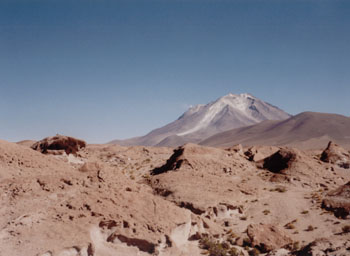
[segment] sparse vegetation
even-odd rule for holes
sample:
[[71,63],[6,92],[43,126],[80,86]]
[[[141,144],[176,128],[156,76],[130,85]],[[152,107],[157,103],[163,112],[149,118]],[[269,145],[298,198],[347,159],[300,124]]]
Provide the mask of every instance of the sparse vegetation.
[[149,180],[151,178],[149,174],[144,174],[142,177],[147,180]]
[[346,225],[342,227],[343,234],[344,233],[350,233],[350,225]]
[[242,252],[235,248],[230,246],[229,243],[225,242],[221,242],[215,241],[214,240],[207,237],[203,238],[199,241],[200,248],[207,251],[209,256],[238,256],[243,255]]
[[270,210],[267,210],[267,209],[263,211],[264,216],[265,215],[268,215],[270,212]]
[[285,228],[288,229],[295,229],[295,225],[291,223],[289,223],[285,225]]
[[312,231],[316,228],[311,225],[309,225],[306,230],[307,231]]
[[145,163],[145,164],[151,162],[151,159],[149,158],[146,159],[142,162]]
[[273,189],[268,190],[272,192],[276,192],[283,193],[287,191],[288,190],[284,187],[277,187]]
[[288,244],[288,249],[293,252],[300,250],[301,246],[300,247],[300,242],[298,241],[296,241],[294,242],[289,245]]
[[300,213],[302,214],[308,214],[310,212],[306,210],[305,210]]
[[260,255],[260,251],[256,248],[251,249],[248,253],[249,253],[249,256],[256,256]]
[[294,224],[299,220],[296,219],[288,223],[284,226],[286,229],[295,229],[296,228]]
[[236,239],[235,239],[232,237],[228,237],[227,239],[227,243],[228,242],[232,245],[236,245]]
[[251,240],[250,239],[246,237],[246,238],[243,239],[243,246],[247,247],[251,247]]

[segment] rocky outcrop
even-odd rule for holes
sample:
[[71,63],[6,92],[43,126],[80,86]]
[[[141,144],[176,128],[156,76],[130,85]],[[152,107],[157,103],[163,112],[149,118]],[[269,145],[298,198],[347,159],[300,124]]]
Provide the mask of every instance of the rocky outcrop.
[[172,155],[163,166],[153,169],[151,172],[152,175],[156,175],[164,173],[169,171],[176,170],[181,169],[179,168],[199,169],[207,166],[203,159],[214,158],[219,155],[221,155],[223,151],[218,149],[207,147],[197,145],[195,144],[189,143],[175,149]]
[[331,211],[336,215],[334,216],[341,218],[346,218],[349,214],[350,216],[350,182],[349,182],[335,190],[328,193],[326,197],[323,199],[322,206],[325,209]]
[[258,166],[261,168],[266,169],[274,173],[281,173],[286,169],[290,168],[294,161],[296,160],[297,156],[296,152],[290,149],[280,149],[280,150],[268,157],[258,162]]
[[350,253],[350,242],[340,238],[332,239],[324,238],[320,238],[310,243],[301,250],[295,254],[298,256],[318,256],[339,255],[349,255]]
[[343,168],[348,169],[350,168],[350,153],[343,148],[334,143],[330,141],[326,149],[322,152],[321,157],[321,161],[333,164],[337,164],[338,166]]
[[45,154],[61,154],[65,152],[67,154],[72,154],[76,155],[78,151],[82,148],[86,147],[86,142],[75,138],[61,135],[55,135],[57,136],[48,137],[35,143],[31,146],[31,148]]
[[163,173],[164,173],[170,170],[174,170],[179,169],[184,162],[188,160],[180,159],[184,152],[184,147],[180,147],[176,149],[175,149],[173,154],[167,161],[164,165],[151,171],[152,176],[153,175],[157,175]]
[[251,146],[253,147],[249,147],[244,153],[245,156],[249,161],[258,162],[275,153],[280,149],[278,147],[270,146]]
[[247,229],[247,235],[251,241],[251,245],[258,248],[262,252],[267,252],[284,247],[292,243],[292,239],[280,228],[276,226],[269,224],[250,224]]

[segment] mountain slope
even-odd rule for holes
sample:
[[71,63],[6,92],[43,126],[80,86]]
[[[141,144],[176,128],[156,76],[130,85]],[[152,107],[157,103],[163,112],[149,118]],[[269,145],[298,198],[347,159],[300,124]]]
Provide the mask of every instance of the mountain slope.
[[231,146],[237,144],[251,145],[255,144],[268,145],[282,145],[299,146],[303,148],[315,148],[321,146],[323,147],[329,140],[333,140],[339,144],[344,145],[350,145],[350,118],[342,115],[321,113],[309,112],[303,112],[286,120],[280,121],[265,121],[258,124],[242,128],[234,129],[221,133],[219,133],[200,142],[201,145],[214,146]]
[[287,119],[290,115],[276,107],[257,98],[249,94],[229,94],[220,98],[215,101],[205,105],[199,105],[192,107],[175,121],[152,131],[145,136],[128,139],[123,141],[117,140],[110,142],[114,144],[127,145],[162,146],[178,146],[188,142],[198,142],[217,133],[231,129],[255,124],[265,120],[280,120]]

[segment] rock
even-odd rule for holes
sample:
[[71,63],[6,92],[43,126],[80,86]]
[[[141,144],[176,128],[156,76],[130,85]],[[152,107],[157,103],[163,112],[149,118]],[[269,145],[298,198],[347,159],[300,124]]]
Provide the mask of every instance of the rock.
[[186,202],[180,201],[182,202],[178,203],[178,206],[182,208],[185,208],[189,210],[193,213],[198,215],[202,215],[201,214],[205,213],[205,209],[204,209],[201,207],[193,205],[191,202]]
[[76,155],[78,151],[82,148],[86,147],[86,142],[75,138],[61,135],[56,135],[56,136],[44,138],[44,139],[37,142],[32,145],[31,148],[45,154],[61,154],[64,152],[67,154],[72,154]]
[[257,247],[261,252],[268,252],[277,249],[279,249],[287,245],[292,243],[292,239],[285,232],[285,231],[278,227],[270,224],[250,224],[247,229],[247,234],[250,240],[253,247]]
[[339,146],[331,141],[330,141],[326,149],[322,152],[321,157],[321,161],[333,164],[337,164],[339,166],[343,168],[348,169],[350,168],[350,153],[343,148]]
[[238,153],[240,155],[244,156],[244,150],[242,144],[237,144],[239,145],[236,145],[232,147],[226,149],[226,151]]
[[244,154],[249,161],[258,162],[263,159],[277,152],[279,149],[278,147],[270,146],[252,146],[245,151]]
[[167,161],[164,165],[151,171],[152,176],[153,175],[156,175],[164,173],[171,170],[175,170],[178,169],[184,164],[190,165],[187,159],[181,159],[181,158],[183,155],[185,150],[185,146],[183,146],[176,149],[175,149],[173,154]]
[[204,158],[214,158],[217,156],[222,154],[223,150],[212,148],[197,145],[195,144],[189,143],[177,148],[176,148],[171,156],[163,166],[155,168],[151,171],[151,175],[157,175],[165,173],[169,171],[176,171],[183,168],[193,169],[197,169],[201,168],[206,167],[206,163],[201,160]]
[[237,246],[243,247],[244,245],[244,238],[242,237],[240,237],[235,240],[237,241],[235,241]]
[[282,173],[283,171],[284,170],[289,168],[296,159],[297,155],[293,150],[289,149],[280,149],[280,150],[268,157],[264,159],[259,161],[258,166],[262,168],[266,169],[274,173]]
[[143,251],[151,254],[155,252],[155,249],[156,245],[151,242],[150,242],[145,239],[134,238],[125,236],[121,234],[115,234],[115,233],[108,237],[107,242],[115,242],[116,239],[123,243],[125,243],[129,246],[133,246],[137,247],[140,251]]
[[349,255],[350,253],[349,249],[350,247],[350,242],[340,238],[329,239],[327,238],[319,238],[321,239],[317,239],[306,246],[301,250],[296,253],[297,256],[318,256],[339,255]]
[[333,191],[329,192],[323,200],[322,203],[322,207],[325,209],[333,212],[335,216],[341,218],[345,219],[349,214],[350,216],[350,182],[349,182],[344,185]]

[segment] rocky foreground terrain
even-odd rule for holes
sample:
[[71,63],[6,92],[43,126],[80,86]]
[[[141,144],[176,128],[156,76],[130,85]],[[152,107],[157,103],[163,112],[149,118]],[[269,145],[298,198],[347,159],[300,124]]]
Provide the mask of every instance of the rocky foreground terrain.
[[56,136],[37,143],[28,141],[16,144],[0,140],[0,256],[24,255],[53,256],[200,255],[225,256],[230,255],[350,255],[350,184],[350,152],[333,143],[324,146],[325,150],[313,151],[302,151],[294,148],[265,146],[243,147],[239,145],[224,149],[187,144],[177,148],[144,147],[140,146],[126,147],[114,145],[87,145],[83,142],[62,136]]

